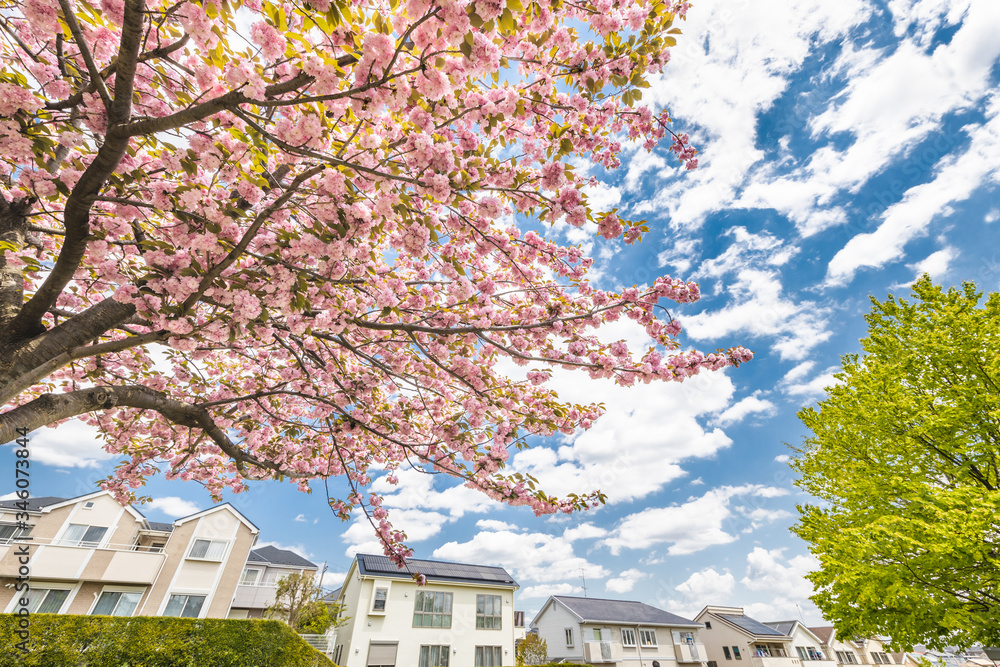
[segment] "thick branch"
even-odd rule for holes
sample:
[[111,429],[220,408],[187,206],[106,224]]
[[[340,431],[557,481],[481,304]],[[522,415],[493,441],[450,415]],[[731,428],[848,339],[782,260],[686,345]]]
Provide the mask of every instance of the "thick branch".
[[[2,253],[0,256],[0,351],[7,341],[5,333],[9,322],[15,318],[23,304],[24,277],[21,268],[8,266]],[[25,244],[28,225],[27,216],[34,202],[34,199],[15,199],[9,202],[4,195],[0,192],[0,242],[9,243],[20,249]]]
[[86,66],[91,82],[96,88],[107,110],[110,111],[112,104],[112,99],[91,52],[76,18],[69,0],[58,0],[66,23],[77,44]]

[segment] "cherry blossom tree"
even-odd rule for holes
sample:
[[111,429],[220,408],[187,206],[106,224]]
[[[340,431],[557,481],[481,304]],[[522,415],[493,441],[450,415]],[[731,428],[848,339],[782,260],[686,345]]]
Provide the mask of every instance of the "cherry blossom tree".
[[[262,0],[4,0],[0,20],[0,303],[0,443],[17,433],[77,417],[101,429],[107,449],[125,460],[105,485],[127,498],[152,474],[201,482],[215,496],[261,478],[346,480],[330,506],[343,518],[360,506],[396,558],[408,553],[369,484],[377,471],[393,483],[400,465],[452,475],[502,501],[544,513],[585,508],[603,499],[597,492],[554,499],[504,466],[512,449],[526,447],[526,437],[585,429],[602,413],[599,405],[568,405],[546,386],[553,368],[569,368],[625,384],[681,379],[750,359],[743,347],[707,354],[681,349],[663,299],[685,304],[699,298],[697,285],[668,277],[615,293],[597,289],[587,278],[592,259],[533,230],[562,221],[632,243],[648,230],[641,224],[589,206],[575,160],[615,169],[622,140],[652,147],[665,138],[684,165],[697,166],[688,139],[669,130],[667,113],[639,104],[648,76],[666,65],[688,3],[665,0],[307,0],[299,3]],[[656,344],[642,351],[599,338],[599,327],[621,317],[640,323]]]

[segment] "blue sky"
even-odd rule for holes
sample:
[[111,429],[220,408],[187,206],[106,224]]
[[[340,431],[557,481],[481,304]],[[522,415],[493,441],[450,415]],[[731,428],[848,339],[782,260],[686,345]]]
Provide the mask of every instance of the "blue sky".
[[[693,7],[670,65],[646,93],[646,102],[670,108],[679,131],[687,131],[701,151],[701,168],[683,174],[663,147],[651,153],[630,145],[616,174],[597,173],[603,184],[590,193],[592,200],[650,222],[653,231],[635,248],[607,242],[590,232],[559,225],[549,233],[591,249],[602,287],[624,287],[666,273],[700,282],[703,300],[673,311],[684,326],[683,342],[706,350],[743,344],[757,352],[754,362],[723,374],[703,375],[685,383],[622,389],[576,375],[556,373],[554,385],[573,400],[604,401],[609,413],[586,434],[544,441],[511,459],[515,468],[532,472],[553,492],[599,488],[610,498],[606,507],[581,515],[535,518],[528,510],[505,508],[442,478],[406,472],[386,503],[418,557],[503,564],[521,584],[518,607],[532,612],[552,593],[587,595],[640,600],[689,617],[707,603],[740,605],[759,620],[819,619],[802,574],[815,565],[804,544],[787,531],[804,496],[796,488],[784,458],[805,433],[794,413],[821,398],[843,354],[857,352],[870,297],[902,292],[924,270],[948,285],[970,279],[989,292],[1000,288],[1000,93],[1000,4],[994,0],[701,0]],[[355,550],[377,551],[372,531],[364,522],[342,524],[326,507],[322,484],[309,496],[287,485],[269,482],[230,500],[261,528],[261,541],[291,548],[329,567],[328,584],[337,583]],[[33,494],[69,496],[90,492],[114,465],[86,428],[73,422],[33,434]],[[200,486],[155,479],[146,489],[158,504],[141,508],[153,520],[170,520],[211,504]],[[643,335],[623,322],[607,334],[642,344]]]

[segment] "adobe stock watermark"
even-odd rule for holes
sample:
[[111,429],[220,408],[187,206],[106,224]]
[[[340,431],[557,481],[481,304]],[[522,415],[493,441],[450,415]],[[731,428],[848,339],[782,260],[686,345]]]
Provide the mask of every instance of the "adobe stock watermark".
[[22,653],[27,653],[30,636],[30,601],[28,597],[30,590],[30,552],[28,543],[31,539],[28,535],[29,530],[30,470],[30,454],[27,428],[18,428],[15,453],[15,509],[16,531],[11,541],[18,564],[18,574],[15,586],[15,596],[20,595],[13,612],[18,618],[15,633],[20,640],[14,647]]

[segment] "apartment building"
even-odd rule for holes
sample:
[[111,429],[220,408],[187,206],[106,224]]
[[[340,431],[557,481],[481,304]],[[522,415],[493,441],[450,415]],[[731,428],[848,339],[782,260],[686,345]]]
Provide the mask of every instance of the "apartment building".
[[831,626],[810,627],[811,632],[821,640],[821,647],[828,660],[834,661],[839,667],[849,667],[853,665],[873,665],[896,664],[896,660],[891,653],[887,652],[882,641],[877,638],[861,638],[844,640],[838,637],[835,628]]
[[680,667],[703,667],[707,662],[707,654],[699,635],[701,624],[640,602],[566,596],[551,596],[531,622],[531,628],[547,643],[549,657],[554,661],[583,662],[594,665],[652,667],[655,663]]
[[837,667],[837,663],[828,657],[824,651],[823,639],[799,621],[789,621],[767,622],[766,625],[773,628],[783,634],[791,637],[794,653],[790,654],[797,657],[802,663],[802,667]]
[[[93,614],[126,616],[153,615],[205,618],[224,618],[229,615],[259,529],[228,502],[167,523],[149,521],[135,507],[120,505],[109,492],[101,491],[74,498],[42,497],[27,501],[28,529],[19,528],[17,501],[0,501],[0,611],[14,611],[22,594],[14,590],[20,565],[17,551],[28,544],[30,577],[29,611],[42,613]],[[262,557],[274,559],[280,556],[264,547]]]
[[[515,615],[513,593],[519,586],[507,571],[500,567],[411,559],[400,569],[386,556],[358,554],[353,560],[336,601],[344,605],[343,616],[348,618],[346,625],[338,629],[333,661],[345,667],[497,667],[514,664]],[[426,580],[425,585],[418,585],[417,579],[421,574]]]
[[747,616],[741,607],[706,606],[694,619],[705,626],[701,633],[709,660],[709,667],[803,667],[794,646],[792,637],[780,630]]

